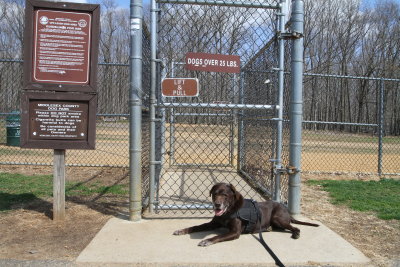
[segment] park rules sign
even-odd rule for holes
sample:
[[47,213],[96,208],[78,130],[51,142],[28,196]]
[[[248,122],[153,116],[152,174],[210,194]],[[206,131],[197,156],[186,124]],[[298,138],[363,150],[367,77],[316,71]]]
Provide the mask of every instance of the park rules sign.
[[40,9],[34,11],[34,26],[33,59],[33,65],[32,80],[36,82],[66,84],[80,84],[87,85],[89,81],[90,53],[91,35],[92,15],[84,12],[71,12]]
[[95,5],[74,3],[27,0],[25,10],[24,53],[24,90],[41,90],[83,92],[96,92],[98,47],[99,39],[99,29],[100,5]]
[[21,128],[21,147],[26,148],[53,149],[95,149],[96,116],[97,104],[97,65],[100,17],[100,6],[89,4],[27,0],[25,8],[24,55],[24,85],[22,89],[21,104],[22,119]]
[[55,95],[44,93],[28,92],[23,94],[21,101],[22,105],[26,107],[22,115],[21,136],[21,147],[29,148],[76,149],[95,149],[96,112],[97,96],[93,94],[82,94],[58,93]]

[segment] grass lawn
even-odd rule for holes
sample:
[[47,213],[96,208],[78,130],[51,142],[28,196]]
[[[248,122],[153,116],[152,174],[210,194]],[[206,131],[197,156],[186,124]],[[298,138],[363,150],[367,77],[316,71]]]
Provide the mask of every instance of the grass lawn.
[[347,180],[343,181],[339,180],[312,180],[308,181],[309,184],[322,186],[322,189],[330,193],[333,204],[343,204],[348,206],[352,209],[359,211],[371,211],[376,213],[377,217],[387,220],[392,219],[400,220],[400,180],[390,179],[383,179],[379,181],[369,181]]
[[[0,212],[8,211],[11,210],[13,205],[30,202],[40,198],[44,198],[51,197],[53,192],[53,177],[50,175],[39,175],[29,176],[18,174],[0,173]],[[89,196],[99,194],[122,195],[128,195],[128,186],[126,185],[119,184],[108,186],[103,185],[98,182],[91,183],[73,182],[66,182],[66,196]]]

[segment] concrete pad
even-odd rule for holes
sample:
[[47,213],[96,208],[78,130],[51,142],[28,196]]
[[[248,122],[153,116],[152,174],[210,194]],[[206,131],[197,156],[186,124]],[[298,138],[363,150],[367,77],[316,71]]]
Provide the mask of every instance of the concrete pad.
[[[136,266],[274,266],[274,260],[257,240],[258,235],[243,235],[237,240],[219,243],[206,247],[198,247],[197,244],[203,239],[214,235],[218,232],[206,232],[180,236],[172,236],[173,231],[179,229],[206,222],[210,219],[159,219],[143,220],[139,222],[132,222],[112,217],[87,247],[82,251],[76,261],[78,264],[87,265],[91,263],[97,265],[110,264]],[[290,232],[271,232],[263,233],[264,240],[285,265],[324,265],[329,264],[333,265],[364,264],[370,260],[348,242],[319,222],[320,228],[298,225],[301,231],[301,238],[296,240],[290,239]],[[312,221],[302,217],[302,220]]]

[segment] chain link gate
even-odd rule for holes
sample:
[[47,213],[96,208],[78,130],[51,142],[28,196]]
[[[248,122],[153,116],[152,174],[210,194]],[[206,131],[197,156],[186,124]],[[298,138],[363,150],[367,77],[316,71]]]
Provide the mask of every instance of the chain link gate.
[[[284,39],[276,37],[284,31],[285,16],[288,12],[285,1],[217,1],[157,0],[152,2],[151,12],[152,54],[152,93],[150,97],[151,131],[150,178],[151,182],[149,197],[150,211],[203,213],[210,209],[209,192],[212,185],[217,182],[225,182],[233,184],[245,197],[260,200],[264,199],[287,200],[287,180],[281,181],[283,137]],[[240,56],[241,68],[240,73],[235,73],[188,70],[185,65],[185,55],[189,52]],[[172,78],[197,78],[200,85],[199,95],[194,97],[162,97],[160,85],[162,78]],[[281,192],[282,184],[285,191]]]

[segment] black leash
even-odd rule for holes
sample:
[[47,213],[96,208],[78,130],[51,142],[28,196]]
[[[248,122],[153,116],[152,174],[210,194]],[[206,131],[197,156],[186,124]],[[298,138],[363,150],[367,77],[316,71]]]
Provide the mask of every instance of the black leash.
[[280,267],[285,267],[285,266],[279,259],[271,249],[266,243],[263,238],[261,228],[261,217],[259,213],[259,210],[255,201],[253,199],[252,202],[256,210],[257,214],[257,220],[259,223],[259,241],[264,247],[270,255],[274,260],[276,265]]

